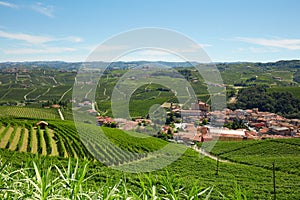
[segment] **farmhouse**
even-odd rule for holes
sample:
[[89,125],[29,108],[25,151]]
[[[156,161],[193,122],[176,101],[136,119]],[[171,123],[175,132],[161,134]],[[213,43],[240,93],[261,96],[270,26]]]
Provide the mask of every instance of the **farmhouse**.
[[36,123],[36,126],[38,126],[42,129],[43,129],[47,128],[45,127],[48,126],[48,123],[44,121],[40,121]]
[[290,135],[290,129],[286,127],[270,126],[272,127],[269,127],[271,133],[284,136],[286,135]]
[[53,108],[57,109],[61,107],[60,106],[59,104],[53,104],[52,107]]
[[101,126],[105,125],[108,126],[116,122],[110,117],[104,116],[106,117],[102,116],[98,116],[96,117],[97,119],[97,125]]

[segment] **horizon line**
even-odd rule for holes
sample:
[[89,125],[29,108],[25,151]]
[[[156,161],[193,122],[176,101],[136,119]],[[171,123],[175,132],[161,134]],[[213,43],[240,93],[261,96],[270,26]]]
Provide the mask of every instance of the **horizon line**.
[[92,61],[73,61],[55,60],[37,60],[19,61],[0,61],[0,64],[7,63],[21,63],[40,62],[55,62],[74,63],[90,63],[94,62],[113,63],[122,62],[126,63],[135,62],[158,62],[177,63],[196,63],[200,64],[215,63],[274,63],[282,61],[300,61],[300,57],[299,59],[282,59],[271,61],[216,61],[208,62],[190,61],[173,61],[155,60],[156,61],[150,60],[134,60],[130,61],[126,60],[112,61],[113,62],[107,61],[100,61],[102,60],[96,61],[98,60]]

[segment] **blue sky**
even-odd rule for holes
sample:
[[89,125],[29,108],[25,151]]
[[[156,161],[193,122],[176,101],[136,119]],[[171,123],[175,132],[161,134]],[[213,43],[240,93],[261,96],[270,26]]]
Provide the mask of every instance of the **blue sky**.
[[[0,0],[0,62],[12,61],[54,60],[73,61],[84,61],[93,49],[98,45],[115,35],[128,30],[145,27],[156,27],[165,28],[177,31],[189,37],[199,44],[201,44],[212,60],[216,62],[243,61],[258,61],[263,62],[287,59],[300,59],[300,17],[299,13],[300,7],[300,1],[296,0],[253,0],[249,1],[235,0],[191,0],[183,1],[173,0],[155,1],[128,0],[111,1],[107,0],[91,1],[52,0],[46,1],[29,1],[20,0],[4,1]],[[159,56],[150,58],[144,52],[142,60],[153,59],[160,60]]]

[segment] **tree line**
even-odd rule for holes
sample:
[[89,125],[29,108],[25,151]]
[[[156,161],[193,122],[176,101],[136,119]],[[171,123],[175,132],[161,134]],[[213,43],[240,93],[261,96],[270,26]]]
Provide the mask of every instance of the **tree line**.
[[267,92],[267,86],[251,86],[253,87],[244,88],[240,90],[237,96],[237,102],[228,106],[232,109],[248,109],[257,108],[261,111],[271,112],[278,114],[287,118],[300,118],[300,100],[294,97],[292,93],[288,92]]

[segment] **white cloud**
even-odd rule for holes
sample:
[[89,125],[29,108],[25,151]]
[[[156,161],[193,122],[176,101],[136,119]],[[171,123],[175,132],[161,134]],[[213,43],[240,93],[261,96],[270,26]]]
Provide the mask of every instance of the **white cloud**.
[[3,6],[11,8],[18,8],[18,6],[14,4],[8,2],[0,1],[0,6]]
[[31,7],[33,10],[48,17],[52,17],[50,18],[54,17],[53,11],[54,13],[54,7],[51,5],[45,5],[41,3],[37,3],[32,6]]
[[31,54],[44,54],[49,53],[53,54],[54,53],[58,53],[69,52],[76,51],[76,49],[67,47],[43,47],[45,48],[40,48],[36,49],[32,48],[24,48],[12,49],[4,50],[4,53],[7,54],[14,54],[18,55]]
[[33,35],[21,33],[13,33],[2,31],[0,29],[0,37],[10,39],[24,41],[31,44],[41,44],[49,42],[60,41],[79,42],[83,41],[82,40],[81,38],[72,36],[66,37],[58,37],[40,36]]
[[39,36],[35,36],[27,34],[19,33],[12,33],[1,31],[0,32],[0,37],[6,38],[9,39],[19,40],[24,41],[29,43],[38,44],[45,43],[53,40],[53,38],[49,37]]
[[69,37],[62,38],[62,40],[66,40],[72,42],[77,42],[75,43],[80,42],[84,41],[83,40],[82,38],[73,36],[69,36]]
[[300,50],[300,39],[284,39],[278,38],[274,39],[258,38],[241,37],[237,37],[236,40],[244,42],[258,45],[266,47],[277,48],[279,48],[291,50]]

